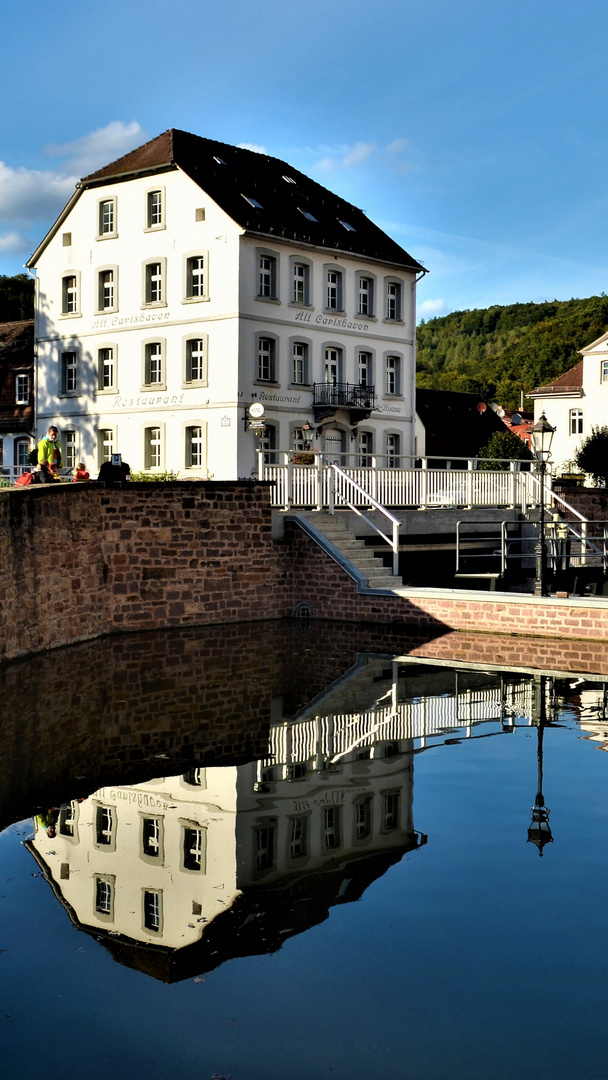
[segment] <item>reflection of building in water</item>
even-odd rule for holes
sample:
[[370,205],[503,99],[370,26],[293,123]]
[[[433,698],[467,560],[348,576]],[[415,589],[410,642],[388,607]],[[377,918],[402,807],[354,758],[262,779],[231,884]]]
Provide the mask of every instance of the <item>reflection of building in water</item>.
[[577,718],[581,729],[587,733],[584,737],[599,744],[598,749],[608,751],[608,686],[604,684],[594,688],[582,689],[577,696],[577,700],[574,704],[577,714]]
[[475,725],[491,720],[511,727],[528,706],[530,683],[419,666],[403,668],[390,661],[361,662],[346,677],[295,717],[284,718],[281,700],[275,700],[268,757],[244,766],[192,770],[187,776],[159,779],[132,787],[103,787],[86,800],[62,806],[54,838],[39,825],[29,845],[76,924],[98,936],[120,961],[171,981],[216,966],[228,957],[274,950],[284,939],[326,918],[330,906],[355,899],[405,853],[424,841],[413,825],[413,762],[415,752],[461,727],[471,736]]

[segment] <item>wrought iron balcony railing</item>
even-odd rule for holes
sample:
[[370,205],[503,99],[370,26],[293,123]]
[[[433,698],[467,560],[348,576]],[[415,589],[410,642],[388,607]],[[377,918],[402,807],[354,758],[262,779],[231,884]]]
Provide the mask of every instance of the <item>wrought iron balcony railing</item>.
[[314,383],[313,387],[314,397],[313,406],[339,407],[369,411],[373,410],[375,406],[375,387],[339,382],[341,383]]

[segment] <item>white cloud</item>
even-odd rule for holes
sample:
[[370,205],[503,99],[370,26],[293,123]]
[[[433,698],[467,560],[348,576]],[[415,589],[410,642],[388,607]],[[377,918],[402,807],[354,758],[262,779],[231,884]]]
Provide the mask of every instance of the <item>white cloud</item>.
[[446,302],[442,299],[427,299],[417,306],[417,315],[422,318],[439,316],[447,313],[448,309]]
[[19,252],[23,250],[25,245],[25,240],[23,236],[15,231],[11,231],[0,236],[0,252],[6,252],[10,253],[15,252]]
[[409,148],[410,144],[409,140],[403,137],[396,138],[389,144],[385,148],[388,153],[400,153]]
[[267,151],[266,147],[260,145],[248,143],[240,143],[237,147],[251,151],[262,154],[267,155],[268,151]]
[[113,121],[107,125],[72,142],[61,145],[50,144],[45,147],[46,154],[66,159],[60,167],[60,172],[76,175],[80,178],[113,161],[145,142],[145,135],[139,123],[135,121],[128,123]]
[[20,224],[27,224],[55,214],[67,200],[74,189],[76,177],[61,175],[57,172],[26,169],[22,167],[15,169],[0,161],[0,221],[11,225]]
[[375,153],[376,147],[375,143],[358,142],[351,148],[343,147],[338,151],[332,152],[320,160],[314,167],[316,171],[325,172],[329,172],[349,168],[356,167],[368,159]]

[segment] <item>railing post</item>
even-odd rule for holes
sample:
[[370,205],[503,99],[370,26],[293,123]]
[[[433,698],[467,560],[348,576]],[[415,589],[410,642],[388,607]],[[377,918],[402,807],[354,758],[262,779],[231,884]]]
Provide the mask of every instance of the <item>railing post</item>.
[[399,572],[399,522],[394,521],[392,527],[393,558],[393,576],[398,576]]
[[424,510],[427,509],[428,495],[428,460],[426,457],[422,459],[421,498],[420,509]]
[[293,477],[292,470],[293,466],[291,456],[288,452],[284,452],[284,464],[286,468],[285,504],[285,510],[291,509],[293,492]]
[[510,494],[510,499],[509,508],[514,508],[516,504],[516,461],[510,461],[510,476],[509,480]]
[[473,459],[467,459],[467,475],[466,486],[467,508],[472,510],[473,502],[473,469],[474,463]]
[[316,457],[316,510],[321,512],[323,503],[323,454],[319,453]]
[[372,471],[371,476],[371,493],[374,500],[377,500],[377,461],[374,455],[371,458],[371,467]]
[[264,451],[259,448],[256,450],[257,460],[257,466],[258,480],[262,481],[264,478]]
[[328,505],[329,512],[332,516],[335,511],[335,485],[336,473],[333,465],[331,465],[329,471],[329,482]]

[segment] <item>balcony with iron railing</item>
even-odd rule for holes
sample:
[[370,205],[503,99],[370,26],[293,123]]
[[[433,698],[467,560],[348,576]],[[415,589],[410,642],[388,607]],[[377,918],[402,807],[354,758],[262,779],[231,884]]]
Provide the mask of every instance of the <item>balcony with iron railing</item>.
[[337,409],[343,408],[349,410],[351,414],[351,422],[356,423],[368,417],[375,407],[375,387],[341,382],[323,382],[313,384],[313,406],[316,422],[324,418],[334,415]]

